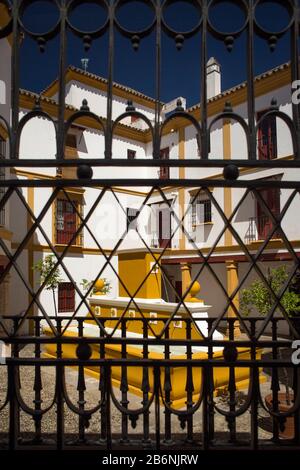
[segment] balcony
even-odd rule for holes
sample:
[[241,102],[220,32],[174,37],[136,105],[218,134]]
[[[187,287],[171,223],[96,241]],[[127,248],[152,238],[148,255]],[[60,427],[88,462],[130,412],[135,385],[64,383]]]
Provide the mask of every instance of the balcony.
[[275,239],[280,238],[280,234],[277,228],[271,236],[270,235],[273,230],[274,224],[270,217],[267,215],[261,215],[263,216],[249,218],[249,223],[248,228],[246,232],[245,239],[245,243],[249,244],[256,241],[264,240],[269,237]]

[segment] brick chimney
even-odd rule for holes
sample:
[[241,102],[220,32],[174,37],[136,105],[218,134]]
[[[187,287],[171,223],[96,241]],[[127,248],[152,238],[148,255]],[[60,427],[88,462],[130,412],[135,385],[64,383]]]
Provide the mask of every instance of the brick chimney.
[[221,69],[220,65],[213,56],[208,60],[207,65],[207,99],[209,99],[218,95],[221,93]]

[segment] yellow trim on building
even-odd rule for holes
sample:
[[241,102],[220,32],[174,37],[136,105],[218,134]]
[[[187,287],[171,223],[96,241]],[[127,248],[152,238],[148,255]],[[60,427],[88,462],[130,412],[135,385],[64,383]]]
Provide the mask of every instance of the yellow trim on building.
[[[278,69],[262,77],[258,77],[255,81],[255,98],[261,96],[291,83],[291,70],[290,65],[285,65]],[[226,101],[230,101],[233,108],[247,102],[247,85],[243,84],[230,90],[226,91],[208,102],[208,118],[223,112]],[[144,143],[149,143],[152,138],[150,130],[141,131],[131,127],[119,124],[116,129],[116,134],[127,139],[134,140]],[[44,110],[52,116],[57,117],[58,106],[49,96],[54,94],[49,87],[42,97],[41,104]],[[177,130],[191,125],[191,123],[184,118],[176,118],[165,125],[162,134],[165,135],[170,133],[172,129]],[[32,109],[35,103],[35,95],[29,92],[25,94],[20,94],[20,107]],[[92,119],[88,117],[83,117],[76,122],[84,127],[101,130],[101,126]],[[200,120],[201,116],[200,106],[197,105],[187,110],[195,119]],[[131,97],[130,91],[118,89],[124,98],[131,98],[138,103],[138,96],[133,93]],[[66,106],[65,114],[67,120],[76,110]],[[105,123],[105,118],[100,119]],[[97,80],[97,84],[102,83]]]
[[[55,176],[42,174],[42,173],[35,172],[22,169],[12,168],[9,172],[14,175],[26,177],[29,179],[57,179],[57,177]],[[147,196],[148,192],[144,192],[125,188],[121,188],[116,186],[111,187],[115,192],[120,193],[137,196],[141,196],[143,197]],[[69,192],[73,191],[74,192],[83,193],[86,189],[78,188],[68,188]],[[90,189],[103,189],[103,187],[99,186],[94,186]],[[145,179],[145,183],[147,182]]]
[[[235,291],[239,284],[238,271],[238,263],[232,260],[225,261],[226,268],[227,286],[227,291],[228,297]],[[237,320],[234,324],[234,340],[240,335],[239,323]],[[232,301],[237,310],[239,310],[239,291],[235,296]],[[231,305],[228,309],[228,318],[235,318],[236,314],[234,309]],[[227,336],[229,336],[229,328],[227,328]]]
[[[81,254],[94,255],[94,254],[98,255],[102,253],[98,248],[87,247],[83,247],[74,245],[68,248],[68,253],[66,254],[73,253],[77,253]],[[52,252],[51,248],[47,245],[41,244],[33,244],[32,248],[34,252],[43,252],[48,253]],[[56,244],[54,249],[58,252],[62,252],[65,248],[65,245]],[[104,253],[107,255],[111,254],[112,250],[103,248]],[[14,242],[13,241],[12,245],[12,249],[16,249],[19,245],[18,243]]]
[[13,232],[12,232],[8,230],[3,227],[0,227],[0,237],[2,240],[11,241],[13,236]]
[[[188,249],[182,250],[172,248],[174,249],[168,249],[165,251],[164,258],[168,257],[175,257],[173,258],[188,256],[195,256],[195,249]],[[226,245],[222,246],[216,246],[214,249],[214,253],[233,253],[235,254],[240,253],[244,255],[244,252],[239,245]],[[287,250],[286,246],[281,239],[273,239],[268,242],[266,249],[271,250],[283,249]],[[256,251],[263,242],[264,244],[264,240],[260,240],[258,241],[252,242],[249,244],[247,244],[247,248],[251,251],[252,249]],[[289,241],[294,249],[300,248],[300,240],[293,240]],[[204,247],[200,249],[204,253],[210,253],[211,247]]]
[[[67,84],[72,81],[76,81],[88,86],[89,87],[96,88],[102,91],[107,92],[108,84],[105,79],[101,80],[101,77],[98,77],[92,74],[82,73],[72,68],[67,69],[65,80]],[[113,95],[126,99],[126,100],[130,99],[135,102],[143,106],[151,109],[155,109],[155,101],[151,98],[144,95],[124,86],[115,84],[113,86]],[[58,80],[56,80],[43,92],[44,96],[51,97],[55,95],[58,91]]]
[[[134,140],[143,143],[148,143],[151,139],[150,135],[145,131],[140,131],[132,127],[127,126],[123,124],[118,124],[115,129],[115,136],[123,137],[130,140]],[[101,132],[103,132],[101,125],[96,121],[90,117],[84,116],[76,120],[76,124],[88,129],[95,129]],[[41,106],[43,110],[51,116],[57,118],[58,114],[58,104],[50,99],[43,99],[43,95],[41,101]],[[32,110],[35,105],[35,101],[36,97],[34,93],[29,92],[25,94],[20,93],[20,107],[25,109]],[[67,119],[73,115],[76,111],[75,108],[66,106],[65,111],[65,119]],[[101,119],[105,128],[106,119],[101,117]]]

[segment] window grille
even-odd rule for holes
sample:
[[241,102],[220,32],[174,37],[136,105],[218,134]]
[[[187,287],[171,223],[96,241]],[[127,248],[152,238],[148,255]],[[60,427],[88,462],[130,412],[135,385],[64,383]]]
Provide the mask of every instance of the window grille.
[[58,311],[59,313],[70,312],[74,311],[75,307],[75,290],[73,284],[70,282],[63,282],[59,284],[58,289]]
[[82,216],[83,212],[82,204],[79,204],[79,201],[75,200],[69,201],[65,199],[58,199],[56,205],[56,218],[55,222],[56,242],[58,244],[69,244],[71,241],[71,245],[78,245],[82,246],[83,240],[82,230],[80,235],[73,240],[74,235],[77,229],[78,223],[78,213]]
[[191,220],[192,230],[196,230],[197,225],[212,222],[212,216],[211,201],[208,199],[204,199],[204,197],[200,195],[193,203],[192,206]]

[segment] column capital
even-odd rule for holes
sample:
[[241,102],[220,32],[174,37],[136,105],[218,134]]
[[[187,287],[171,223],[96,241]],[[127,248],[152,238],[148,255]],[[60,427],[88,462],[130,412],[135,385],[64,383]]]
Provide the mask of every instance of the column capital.
[[226,260],[225,262],[227,271],[228,270],[233,269],[237,269],[238,267],[238,262],[234,260]]

